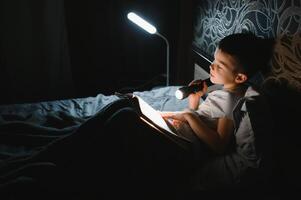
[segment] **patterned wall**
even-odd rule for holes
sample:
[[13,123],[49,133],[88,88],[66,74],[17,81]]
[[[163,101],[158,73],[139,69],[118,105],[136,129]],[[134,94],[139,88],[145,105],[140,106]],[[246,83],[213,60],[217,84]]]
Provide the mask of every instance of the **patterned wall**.
[[272,62],[272,74],[268,79],[288,82],[290,86],[301,90],[301,0],[203,0],[198,4],[197,11],[197,19],[195,25],[193,45],[202,53],[212,59],[218,41],[229,34],[234,33],[249,31],[253,32],[257,35],[263,37],[274,37],[277,41],[275,52]]

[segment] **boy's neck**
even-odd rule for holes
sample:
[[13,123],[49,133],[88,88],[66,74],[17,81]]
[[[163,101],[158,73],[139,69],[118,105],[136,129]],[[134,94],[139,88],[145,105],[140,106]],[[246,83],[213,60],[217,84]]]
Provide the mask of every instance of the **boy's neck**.
[[233,92],[237,90],[238,88],[238,84],[224,84],[223,88],[228,91],[231,92]]
[[224,85],[223,88],[228,91],[231,92],[236,92],[234,93],[238,92],[242,92],[243,90],[243,84],[226,84],[228,85]]

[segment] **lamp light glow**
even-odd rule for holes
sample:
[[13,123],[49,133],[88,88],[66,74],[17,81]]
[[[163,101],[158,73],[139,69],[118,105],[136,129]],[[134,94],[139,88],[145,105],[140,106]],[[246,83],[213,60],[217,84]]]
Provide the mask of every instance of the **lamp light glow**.
[[155,34],[157,31],[155,27],[151,24],[149,23],[145,20],[136,14],[132,12],[130,12],[129,14],[128,12],[127,18],[142,28],[146,31],[151,34]]

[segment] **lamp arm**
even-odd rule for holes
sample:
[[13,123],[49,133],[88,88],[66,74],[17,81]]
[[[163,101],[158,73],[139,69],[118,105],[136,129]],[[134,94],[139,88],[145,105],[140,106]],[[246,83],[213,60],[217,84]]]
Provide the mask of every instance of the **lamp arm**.
[[169,48],[169,43],[166,37],[165,37],[158,32],[155,33],[155,34],[162,38],[165,42],[166,44],[166,48],[167,46],[166,51],[166,58],[167,56],[166,63],[166,86],[169,86],[169,73],[170,75],[169,66],[169,50],[170,46]]

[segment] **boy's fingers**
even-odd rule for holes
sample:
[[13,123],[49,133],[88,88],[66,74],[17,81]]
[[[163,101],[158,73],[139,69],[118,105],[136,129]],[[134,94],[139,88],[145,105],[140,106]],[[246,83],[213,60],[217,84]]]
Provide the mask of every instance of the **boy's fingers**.
[[174,113],[170,112],[162,112],[160,113],[162,117],[170,117],[174,115]]

